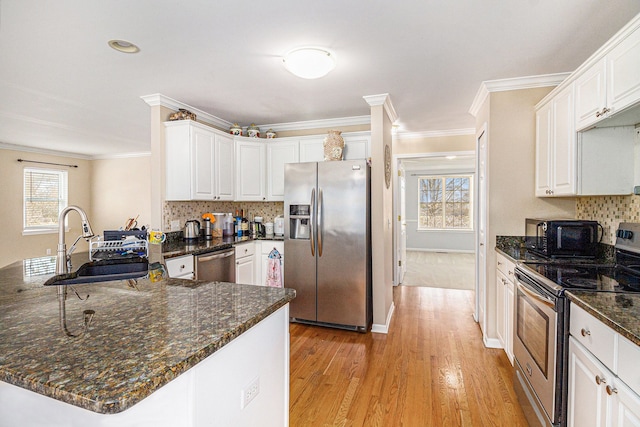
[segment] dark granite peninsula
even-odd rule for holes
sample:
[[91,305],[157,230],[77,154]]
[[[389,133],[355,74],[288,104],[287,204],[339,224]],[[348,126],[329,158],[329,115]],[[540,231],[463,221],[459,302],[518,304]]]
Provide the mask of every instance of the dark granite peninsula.
[[[47,267],[51,257],[15,263],[0,270],[0,426],[59,425],[146,425],[187,426],[208,425],[286,425],[288,420],[288,304],[295,296],[294,290],[227,283],[163,279],[153,282],[149,278],[69,286],[66,300],[58,297],[56,288],[41,285],[54,274]],[[260,393],[250,402],[241,399],[241,392],[258,382]]]

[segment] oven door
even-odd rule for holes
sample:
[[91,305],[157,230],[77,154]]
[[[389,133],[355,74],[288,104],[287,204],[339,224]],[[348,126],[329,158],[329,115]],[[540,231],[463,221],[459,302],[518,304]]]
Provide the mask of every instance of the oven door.
[[516,318],[514,348],[514,354],[530,387],[552,423],[557,422],[558,412],[555,404],[557,396],[556,379],[558,316],[556,298],[544,292],[539,285],[530,282],[521,276],[517,274],[516,305]]

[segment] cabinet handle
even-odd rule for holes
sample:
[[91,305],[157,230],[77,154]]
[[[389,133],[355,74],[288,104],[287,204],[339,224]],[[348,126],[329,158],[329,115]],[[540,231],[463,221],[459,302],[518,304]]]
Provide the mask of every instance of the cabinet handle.
[[183,269],[185,269],[185,265],[181,265],[180,267],[181,271]]
[[606,391],[608,395],[617,394],[618,392],[617,388],[614,388],[609,385],[606,386]]
[[604,384],[606,384],[606,380],[598,375],[595,376],[595,381],[597,385]]
[[590,331],[588,329],[582,328],[581,331],[581,335],[584,337],[591,335]]
[[510,270],[508,272],[509,275],[514,275],[514,272]]
[[600,117],[605,115],[607,113],[611,111],[609,108],[606,107],[602,109],[602,111],[596,113],[596,117]]
[[503,264],[499,261],[498,260],[497,265],[501,265]]

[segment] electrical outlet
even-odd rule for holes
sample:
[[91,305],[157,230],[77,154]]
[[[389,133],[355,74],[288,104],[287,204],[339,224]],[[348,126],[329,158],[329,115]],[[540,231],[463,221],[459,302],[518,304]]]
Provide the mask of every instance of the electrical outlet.
[[172,220],[170,223],[170,231],[179,231],[180,229],[180,221],[178,220]]
[[260,390],[259,383],[259,377],[254,378],[249,384],[245,386],[241,392],[241,409],[243,409],[258,395]]
[[51,255],[51,250],[52,249],[48,248],[46,250],[46,255]]

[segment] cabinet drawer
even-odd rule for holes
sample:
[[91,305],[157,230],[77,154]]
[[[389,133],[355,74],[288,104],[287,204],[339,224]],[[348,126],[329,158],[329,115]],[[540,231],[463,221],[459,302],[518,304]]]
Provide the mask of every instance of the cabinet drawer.
[[610,368],[614,368],[615,354],[617,335],[613,330],[578,306],[571,303],[570,310],[570,334],[588,350],[593,354],[606,366]]
[[178,257],[165,259],[165,262],[168,272],[169,277],[173,278],[177,278],[180,276],[188,276],[194,272],[194,264],[192,255],[187,255]]
[[510,260],[510,259],[499,253],[496,253],[496,265],[498,270],[503,273],[506,278],[510,281],[514,280],[515,263]]
[[632,389],[635,393],[640,394],[640,369],[638,369],[638,362],[640,359],[640,347],[634,343],[621,336],[618,336],[618,377]]
[[255,253],[255,243],[253,242],[250,242],[241,244],[235,246],[235,258],[237,259],[249,256],[253,256]]

